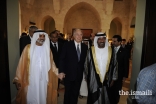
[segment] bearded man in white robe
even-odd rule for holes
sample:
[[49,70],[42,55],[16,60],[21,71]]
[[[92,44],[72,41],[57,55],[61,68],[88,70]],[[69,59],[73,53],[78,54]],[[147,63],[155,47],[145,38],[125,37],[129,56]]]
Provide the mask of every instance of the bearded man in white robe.
[[17,90],[18,90],[16,98],[16,104],[57,104],[57,98],[58,74],[58,70],[55,65],[52,55],[52,53],[50,50],[50,45],[49,41],[48,34],[46,33],[42,30],[36,30],[34,34],[32,39],[31,44],[27,45],[24,49],[20,58],[16,73],[15,77],[13,81],[13,82],[16,86]]
[[112,50],[111,46],[109,46],[107,38],[105,33],[100,32],[96,34],[94,40],[94,46],[91,46],[91,47],[88,51],[85,63],[85,70],[86,78],[88,89],[88,93],[87,104],[110,104],[110,103],[107,90],[108,86],[110,85],[109,80],[116,79],[115,76],[108,74],[111,72],[112,74],[112,71],[117,72],[117,71],[112,70],[111,66],[113,61],[112,60],[113,55],[112,54]]

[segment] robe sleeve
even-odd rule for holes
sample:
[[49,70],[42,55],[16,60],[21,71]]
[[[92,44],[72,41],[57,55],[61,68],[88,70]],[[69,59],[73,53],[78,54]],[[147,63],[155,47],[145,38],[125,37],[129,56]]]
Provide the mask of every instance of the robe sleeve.
[[17,91],[16,100],[16,104],[26,104],[26,97],[27,87],[29,83],[29,66],[30,62],[29,55],[30,44],[26,46],[25,47],[20,58],[17,68],[15,78],[13,79],[13,83],[19,83],[21,84],[21,88]]
[[88,50],[87,54],[84,65],[84,71],[85,79],[87,79],[88,73],[89,60],[90,53],[89,55],[90,51],[89,53],[90,50]]
[[58,76],[57,78],[58,73],[58,69],[55,64],[53,58],[52,52],[50,52],[51,67],[51,69],[49,71],[49,80],[48,84],[47,88],[48,86],[47,91],[47,103],[45,104],[57,104],[57,96],[58,92],[57,94],[58,84]]
[[55,61],[54,63],[52,52],[50,52],[51,62],[51,67],[53,72],[57,75],[58,75],[58,68],[56,66]]
[[[18,83],[22,83],[25,78],[25,76],[27,76],[27,77],[29,76],[24,74],[29,74],[24,72],[28,72],[29,70],[29,64],[28,51],[30,47],[30,45],[27,45],[24,49],[19,60],[19,61],[16,72],[15,78],[13,79],[13,83],[18,82]],[[29,80],[27,79],[26,79],[27,81]],[[26,82],[25,80],[24,82]]]

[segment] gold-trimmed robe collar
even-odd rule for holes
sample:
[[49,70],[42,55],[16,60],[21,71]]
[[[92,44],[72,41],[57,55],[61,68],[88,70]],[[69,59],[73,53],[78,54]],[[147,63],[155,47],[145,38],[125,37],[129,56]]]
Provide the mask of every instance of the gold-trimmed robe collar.
[[[100,72],[97,61],[95,51],[95,47],[93,46],[92,45],[91,49],[93,57],[94,64],[95,66],[95,70],[97,74],[98,74],[100,78],[100,82],[103,83],[103,79],[104,80],[101,75]],[[112,54],[112,50],[110,46],[108,48],[108,56],[106,68],[106,72],[105,75],[108,71],[110,62]]]

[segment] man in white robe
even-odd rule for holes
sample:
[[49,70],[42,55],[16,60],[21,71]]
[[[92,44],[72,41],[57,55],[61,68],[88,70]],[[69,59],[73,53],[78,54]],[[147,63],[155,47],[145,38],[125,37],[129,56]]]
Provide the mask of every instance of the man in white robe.
[[94,40],[94,46],[91,47],[88,51],[85,63],[85,70],[87,83],[88,89],[88,93],[87,104],[110,104],[107,92],[107,86],[108,74],[111,61],[112,57],[112,48],[108,45],[108,41],[105,33],[100,32],[96,34]]
[[18,91],[16,98],[16,104],[57,104],[57,87],[58,77],[57,79],[58,73],[58,69],[57,69],[53,60],[52,54],[50,50],[50,46],[48,35],[42,30],[36,30],[34,34],[31,43],[31,45],[27,45],[22,53],[17,69],[15,78],[14,78],[13,82],[16,86]]

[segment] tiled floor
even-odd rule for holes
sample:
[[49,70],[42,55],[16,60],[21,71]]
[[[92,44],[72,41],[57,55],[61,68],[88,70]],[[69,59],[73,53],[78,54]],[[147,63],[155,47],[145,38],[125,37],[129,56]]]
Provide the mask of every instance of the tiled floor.
[[[58,104],[63,104],[63,103],[64,89],[62,84],[61,87],[59,91]],[[126,101],[128,96],[126,95],[122,95],[121,97],[120,95],[120,100],[119,104],[127,104]],[[86,104],[87,98],[88,97],[83,97],[82,99],[78,99],[78,104]],[[124,88],[123,89],[124,91]]]

